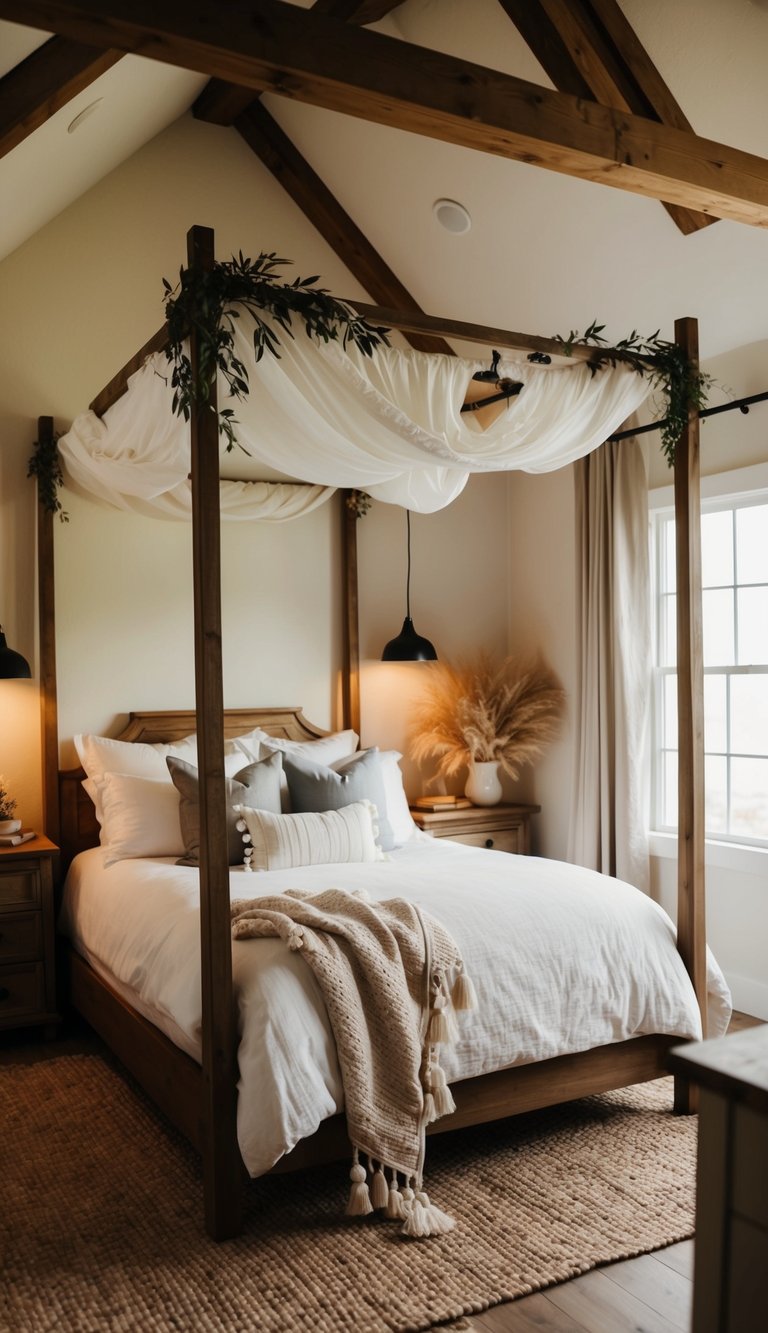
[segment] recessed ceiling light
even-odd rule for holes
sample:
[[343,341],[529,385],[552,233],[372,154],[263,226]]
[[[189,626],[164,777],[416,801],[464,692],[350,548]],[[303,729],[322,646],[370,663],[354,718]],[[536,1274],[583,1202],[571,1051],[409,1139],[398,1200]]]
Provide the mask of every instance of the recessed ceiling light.
[[83,124],[97,109],[101,104],[104,98],[98,98],[87,106],[74,117],[67,127],[67,133],[71,134]]
[[434,215],[442,227],[453,234],[464,234],[471,228],[471,218],[467,209],[459,202],[444,197],[435,201],[433,208]]

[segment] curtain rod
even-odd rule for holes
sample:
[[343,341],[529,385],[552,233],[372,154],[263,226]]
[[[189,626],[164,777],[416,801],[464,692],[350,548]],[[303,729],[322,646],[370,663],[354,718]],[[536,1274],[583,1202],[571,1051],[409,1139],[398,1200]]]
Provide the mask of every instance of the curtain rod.
[[[699,418],[704,418],[733,410],[738,409],[744,414],[748,414],[749,406],[755,403],[768,400],[768,391],[709,408],[703,409],[698,413]],[[660,429],[666,424],[666,420],[660,420],[631,429],[622,430],[608,437],[609,441],[617,441]]]

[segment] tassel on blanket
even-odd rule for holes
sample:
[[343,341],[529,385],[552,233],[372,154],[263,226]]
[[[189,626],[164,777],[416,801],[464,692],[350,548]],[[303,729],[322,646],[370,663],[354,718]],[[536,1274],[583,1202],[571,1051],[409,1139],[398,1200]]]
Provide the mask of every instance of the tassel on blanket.
[[402,1220],[405,1216],[403,1208],[403,1197],[399,1190],[397,1173],[393,1171],[389,1189],[385,1215],[389,1220]]
[[375,1172],[373,1172],[370,1194],[372,1206],[375,1210],[386,1209],[389,1199],[389,1190],[384,1173],[383,1166],[379,1165]]
[[444,995],[438,994],[434,1001],[434,1006],[432,1010],[427,1031],[427,1043],[432,1044],[449,1043],[454,1039],[450,1028],[447,1012],[448,1001]]
[[477,997],[474,986],[471,980],[466,974],[462,966],[454,982],[451,992],[451,1000],[455,1011],[469,1011],[477,1008]]
[[435,1112],[434,1119],[438,1119],[446,1115],[452,1114],[456,1110],[456,1106],[446,1079],[445,1073],[440,1066],[435,1064],[430,1067],[431,1094]]
[[421,1188],[414,1195],[412,1204],[405,1219],[401,1234],[414,1238],[419,1238],[449,1233],[455,1226],[455,1220],[431,1203],[427,1194]]
[[432,1123],[440,1117],[437,1111],[433,1094],[431,1089],[428,1087],[424,1094],[423,1110],[422,1115],[422,1124],[425,1126]]
[[354,1148],[353,1157],[353,1164],[350,1171],[351,1188],[346,1210],[346,1214],[350,1216],[364,1216],[370,1214],[373,1210],[366,1178],[366,1168],[359,1163],[358,1150]]

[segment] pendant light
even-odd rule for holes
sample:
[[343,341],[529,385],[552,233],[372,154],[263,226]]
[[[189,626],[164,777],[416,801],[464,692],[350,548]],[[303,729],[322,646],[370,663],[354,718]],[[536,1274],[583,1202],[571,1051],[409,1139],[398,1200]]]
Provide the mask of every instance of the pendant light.
[[410,511],[406,509],[407,527],[407,571],[406,594],[406,615],[400,633],[386,644],[382,653],[382,661],[430,661],[437,660],[437,653],[431,642],[416,633],[410,614],[411,535],[410,520]]
[[30,666],[21,654],[8,647],[5,635],[0,625],[0,679],[23,678],[31,678]]

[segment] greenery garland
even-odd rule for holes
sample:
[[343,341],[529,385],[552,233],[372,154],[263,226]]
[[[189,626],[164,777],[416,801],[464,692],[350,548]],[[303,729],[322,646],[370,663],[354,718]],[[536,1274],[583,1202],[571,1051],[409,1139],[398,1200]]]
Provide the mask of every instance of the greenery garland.
[[35,440],[32,455],[29,460],[27,476],[37,478],[38,501],[46,512],[59,515],[60,521],[69,522],[69,515],[63,508],[58,492],[64,481],[58,449],[59,434],[54,434],[48,441]]
[[713,382],[713,377],[692,365],[679,345],[659,338],[659,330],[646,338],[635,331],[608,349],[606,339],[602,336],[605,325],[593,321],[583,335],[572,329],[567,338],[555,335],[565,354],[570,356],[575,345],[606,346],[606,353],[599,361],[588,363],[593,374],[604,364],[629,363],[637,373],[648,378],[661,395],[664,404],[660,429],[662,450],[670,467],[674,466],[676,446],[687,424],[690,410],[698,412],[706,405],[707,393]]
[[[306,333],[326,343],[341,337],[344,348],[351,341],[367,356],[377,345],[388,344],[386,328],[369,325],[347,305],[329,295],[326,289],[316,287],[317,276],[285,282],[278,277],[276,271],[292,262],[263,251],[254,261],[240,253],[228,261],[216,261],[211,270],[181,268],[179,283],[175,288],[164,278],[165,312],[170,337],[166,355],[172,365],[173,411],[188,421],[193,403],[208,404],[218,370],[228,383],[230,396],[241,400],[249,394],[247,367],[234,354],[234,323],[242,308],[248,310],[255,322],[253,339],[255,362],[260,361],[266,350],[279,359],[279,328],[293,338],[292,319],[295,314],[303,323]],[[228,451],[237,444],[234,411],[229,407],[218,411],[219,431],[226,437]],[[184,341],[193,330],[198,335],[199,379],[195,381],[190,359],[184,348]]]

